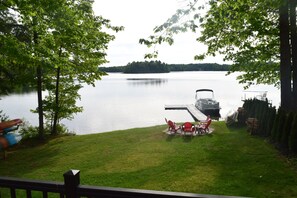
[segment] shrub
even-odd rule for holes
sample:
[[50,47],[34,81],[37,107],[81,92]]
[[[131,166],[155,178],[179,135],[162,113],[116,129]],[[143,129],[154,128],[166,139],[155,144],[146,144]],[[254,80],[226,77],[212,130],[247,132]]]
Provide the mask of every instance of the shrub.
[[287,117],[287,115],[285,111],[284,110],[280,110],[279,115],[280,113],[279,120],[279,124],[277,129],[276,140],[277,143],[281,143],[281,140],[282,134],[284,131],[285,122]]
[[284,128],[281,135],[281,146],[286,149],[287,149],[289,145],[288,146],[288,141],[292,126],[292,123],[294,118],[294,114],[292,112],[287,115],[289,116],[286,116],[286,122],[285,120]]
[[267,120],[266,125],[266,136],[271,136],[272,134],[273,126],[276,116],[276,110],[274,106],[273,108],[269,108]]
[[259,122],[260,126],[259,131],[260,135],[264,136],[266,133],[266,124],[268,120],[267,121],[268,113],[268,102],[264,101],[260,101],[259,104],[258,111],[258,115],[257,115]]
[[289,150],[293,153],[297,154],[297,114],[295,114],[292,125],[289,137]]
[[274,120],[272,129],[271,133],[271,137],[272,141],[276,142],[277,140],[278,129],[279,125],[280,117],[280,110],[277,111],[279,112],[277,112]]
[[38,132],[38,127],[33,126],[28,123],[29,122],[23,121],[23,125],[20,130],[20,134],[21,134],[23,140],[34,138],[38,137],[39,133]]
[[[247,117],[253,118],[257,118],[259,122],[259,127],[257,131],[258,131],[259,135],[266,136],[266,137],[271,135],[272,133],[272,127],[274,123],[276,111],[274,106],[273,108],[270,103],[266,100],[267,101],[264,101],[256,99],[251,99],[249,100],[245,100],[243,107],[246,112]],[[275,126],[275,131],[277,128],[277,126]]]
[[[23,125],[20,130],[20,134],[22,135],[22,139],[27,139],[38,138],[39,136],[38,129],[39,131],[38,127],[33,126],[28,123],[29,122],[24,121],[23,124]],[[58,124],[57,127],[57,135],[62,134],[74,134],[74,133],[69,131],[66,126],[62,124]],[[51,134],[51,125],[47,124],[45,127],[44,131],[46,136],[50,136]]]

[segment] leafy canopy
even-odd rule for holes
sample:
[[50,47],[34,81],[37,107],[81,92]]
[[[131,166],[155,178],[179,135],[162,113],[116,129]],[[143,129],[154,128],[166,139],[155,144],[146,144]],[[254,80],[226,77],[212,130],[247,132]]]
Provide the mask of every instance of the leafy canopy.
[[[245,83],[247,87],[255,83],[259,83],[279,85],[279,46],[278,9],[282,0],[210,0],[207,2],[203,2],[195,0],[191,0],[186,9],[180,9],[170,18],[163,24],[154,29],[154,34],[147,39],[140,39],[139,42],[150,47],[166,42],[172,44],[174,40],[172,35],[186,31],[200,32],[197,36],[197,41],[203,43],[208,47],[206,52],[198,52],[194,59],[199,60],[203,59],[207,56],[215,56],[219,54],[224,55],[224,61],[231,61],[233,64],[229,73],[239,71],[244,71],[238,78],[240,83]],[[152,53],[145,55],[146,58],[152,58],[158,55],[157,49]]]
[[[116,32],[124,29],[123,27],[111,26],[110,21],[100,16],[95,16],[92,9],[93,0],[5,0],[0,2],[0,78],[12,75],[11,79],[20,77],[27,73],[27,80],[19,80],[20,83],[29,82],[36,83],[37,78],[38,102],[38,109],[40,125],[44,125],[41,119],[44,115],[49,119],[53,113],[60,113],[57,119],[68,118],[72,118],[72,113],[81,112],[81,107],[75,107],[75,102],[79,97],[78,90],[82,87],[80,84],[85,83],[94,85],[95,81],[100,79],[105,73],[99,70],[98,66],[107,62],[106,58],[106,51],[108,47],[108,43],[116,37],[106,32],[109,31]],[[42,96],[41,89],[49,91],[49,96],[43,100]],[[42,112],[44,107],[45,113]]]

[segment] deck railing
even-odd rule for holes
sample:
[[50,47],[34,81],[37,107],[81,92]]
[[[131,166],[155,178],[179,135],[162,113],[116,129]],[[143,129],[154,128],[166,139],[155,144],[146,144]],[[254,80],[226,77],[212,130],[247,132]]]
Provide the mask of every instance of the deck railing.
[[[224,198],[231,196],[208,195],[187,193],[171,192],[144,190],[129,189],[121,188],[101,187],[82,185],[80,185],[80,171],[76,170],[71,170],[63,174],[64,178],[64,183],[60,182],[56,182],[32,180],[15,178],[4,177],[0,177],[0,189],[5,188],[10,189],[9,193],[11,198],[17,198],[17,190],[25,190],[26,198],[32,198],[32,192],[36,191],[41,192],[43,198],[47,198],[49,195],[49,193],[53,193],[57,194],[61,198],[78,198],[82,197],[91,198],[187,198]],[[4,197],[2,196],[0,190],[0,198]]]

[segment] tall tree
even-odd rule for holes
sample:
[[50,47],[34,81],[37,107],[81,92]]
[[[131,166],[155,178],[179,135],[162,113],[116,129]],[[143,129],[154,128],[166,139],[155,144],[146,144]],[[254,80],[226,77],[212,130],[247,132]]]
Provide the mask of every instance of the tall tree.
[[[42,92],[54,84],[50,81],[54,79],[56,88],[54,100],[55,124],[59,118],[59,107],[60,78],[69,79],[67,83],[73,83],[75,78],[80,83],[84,82],[93,85],[95,80],[100,79],[100,76],[104,74],[98,70],[98,65],[106,62],[105,55],[108,44],[115,37],[103,31],[103,28],[119,31],[123,27],[115,27],[111,26],[109,21],[99,16],[95,16],[92,10],[92,0],[10,0],[1,2],[1,8],[10,15],[17,25],[25,28],[29,39],[25,42],[17,38],[12,32],[0,35],[4,43],[2,49],[7,60],[13,60],[16,64],[21,65],[25,68],[32,68],[36,70],[35,76],[38,95],[39,134],[42,139],[44,135],[43,121],[44,111],[43,112],[44,104]],[[17,55],[9,51],[19,51]],[[12,69],[10,64],[6,64],[11,71]],[[5,52],[5,48],[10,49]]]
[[[63,109],[60,103],[60,93],[69,90],[69,86],[68,85],[65,91],[65,86],[60,86],[60,77],[63,76],[64,85],[66,80],[73,84],[73,79],[77,79],[81,83],[93,84],[95,80],[97,80],[106,73],[98,71],[98,66],[106,62],[105,56],[106,56],[105,50],[107,49],[109,41],[113,40],[115,38],[101,29],[106,28],[116,31],[122,30],[122,27],[111,26],[109,21],[99,16],[93,15],[92,6],[93,1],[80,0],[76,0],[74,4],[69,7],[65,6],[61,6],[52,16],[52,22],[54,26],[52,40],[46,43],[51,43],[49,48],[53,48],[56,55],[57,62],[55,62],[55,88],[54,111],[52,131],[53,134],[57,133],[56,128],[60,119],[65,118],[61,110]],[[73,109],[73,113],[77,113],[78,107],[77,109],[74,104]],[[68,94],[69,102],[75,95]],[[63,94],[64,100],[67,95]],[[78,86],[71,86],[76,89]]]

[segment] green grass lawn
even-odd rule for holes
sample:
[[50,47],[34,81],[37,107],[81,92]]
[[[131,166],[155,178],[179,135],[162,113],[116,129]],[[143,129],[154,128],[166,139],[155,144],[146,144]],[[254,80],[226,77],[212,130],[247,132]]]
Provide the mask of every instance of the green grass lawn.
[[211,134],[203,136],[187,137],[176,135],[166,135],[166,125],[152,127],[78,136],[66,136],[53,139],[44,144],[23,144],[8,152],[8,159],[0,161],[0,176],[7,176],[42,180],[63,181],[63,173],[71,169],[77,169],[81,171],[81,184],[90,185],[168,191],[240,196],[263,197],[297,197],[297,172],[295,168],[268,143],[263,139],[249,135],[244,129],[228,129],[223,122],[213,122],[212,126],[216,130]]

